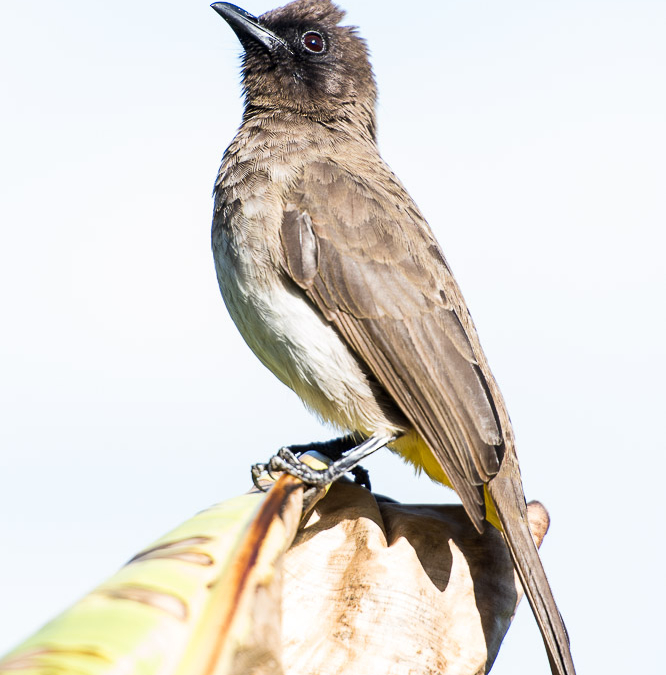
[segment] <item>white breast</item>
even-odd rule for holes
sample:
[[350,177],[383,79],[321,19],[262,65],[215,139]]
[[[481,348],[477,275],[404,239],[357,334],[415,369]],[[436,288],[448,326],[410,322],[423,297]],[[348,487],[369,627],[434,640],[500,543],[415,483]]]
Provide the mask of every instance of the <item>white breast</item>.
[[217,230],[214,244],[215,262],[222,295],[232,318],[247,343],[261,361],[285,384],[295,391],[308,407],[327,421],[344,430],[357,430],[367,434],[379,431],[396,432],[396,427],[389,422],[377,402],[375,393],[358,361],[334,329],[310,303],[302,290],[289,282],[277,268],[272,268],[264,252],[228,239],[229,233]]

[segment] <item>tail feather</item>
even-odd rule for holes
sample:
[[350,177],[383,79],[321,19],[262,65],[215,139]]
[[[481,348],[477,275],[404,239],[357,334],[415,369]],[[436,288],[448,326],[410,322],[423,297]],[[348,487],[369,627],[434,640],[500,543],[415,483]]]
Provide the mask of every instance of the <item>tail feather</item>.
[[540,629],[548,655],[553,675],[576,675],[570,651],[568,635],[563,621],[556,604],[528,524],[525,502],[517,462],[513,453],[507,453],[504,458],[500,472],[486,486],[495,506],[513,562]]

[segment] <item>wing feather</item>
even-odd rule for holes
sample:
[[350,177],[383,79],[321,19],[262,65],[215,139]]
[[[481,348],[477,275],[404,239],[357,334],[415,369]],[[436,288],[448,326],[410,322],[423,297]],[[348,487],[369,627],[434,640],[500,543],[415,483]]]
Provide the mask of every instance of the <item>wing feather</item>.
[[320,162],[308,166],[288,198],[281,230],[285,271],[307,294],[390,395],[439,460],[477,528],[481,529],[484,516],[483,484],[498,472],[502,435],[494,401],[475,357],[474,346],[457,312],[466,310],[450,270],[426,223],[397,180],[388,181],[393,192],[380,193],[335,164]]

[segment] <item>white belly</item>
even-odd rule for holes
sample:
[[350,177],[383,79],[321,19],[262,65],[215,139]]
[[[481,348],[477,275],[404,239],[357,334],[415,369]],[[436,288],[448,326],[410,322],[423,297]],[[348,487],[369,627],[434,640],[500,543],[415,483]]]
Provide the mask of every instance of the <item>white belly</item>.
[[263,256],[256,251],[252,254],[248,247],[230,247],[225,235],[218,231],[214,248],[217,273],[222,294],[231,316],[246,342],[261,361],[284,383],[297,393],[307,406],[325,420],[344,430],[359,431],[368,434],[379,432],[394,433],[397,429],[382,411],[373,388],[356,358],[332,327],[306,298],[304,292],[286,279],[267,263],[262,264]]

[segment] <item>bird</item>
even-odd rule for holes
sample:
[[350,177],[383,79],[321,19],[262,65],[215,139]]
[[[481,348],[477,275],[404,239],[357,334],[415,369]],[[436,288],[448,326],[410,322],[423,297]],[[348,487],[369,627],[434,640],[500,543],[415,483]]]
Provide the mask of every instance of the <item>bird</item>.
[[256,17],[231,3],[217,1],[210,6],[227,21],[241,43],[244,110],[240,128],[224,154],[214,189],[212,249],[220,290],[231,317],[253,353],[321,419],[348,434],[354,458],[385,446],[434,480],[456,491],[474,527],[481,533],[487,521],[502,532],[542,634],[553,674],[575,675],[568,636],[527,523],[526,506],[512,428],[505,402],[489,367],[468,309],[441,249],[422,213],[378,152],[375,109],[377,90],[366,44],[354,27],[340,25],[345,13],[329,0],[297,0]]

